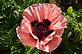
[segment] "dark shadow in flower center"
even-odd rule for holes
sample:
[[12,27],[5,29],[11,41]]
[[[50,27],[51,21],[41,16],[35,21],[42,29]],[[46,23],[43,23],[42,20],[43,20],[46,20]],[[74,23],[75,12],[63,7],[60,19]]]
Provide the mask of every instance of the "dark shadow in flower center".
[[49,30],[48,26],[49,27],[51,23],[48,19],[46,19],[42,22],[39,22],[35,20],[32,22],[31,23],[31,24],[33,28],[33,34],[37,36],[39,40],[41,40],[45,38],[51,33],[53,32],[53,30]]

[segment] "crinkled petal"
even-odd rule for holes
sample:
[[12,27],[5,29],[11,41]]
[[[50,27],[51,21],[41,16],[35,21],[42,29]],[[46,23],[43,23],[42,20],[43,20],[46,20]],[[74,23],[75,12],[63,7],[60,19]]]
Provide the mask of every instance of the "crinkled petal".
[[47,37],[43,40],[41,40],[41,44],[45,45],[50,41],[53,39],[53,35],[55,35],[55,31],[53,32]]
[[53,40],[51,40],[48,44],[43,47],[46,48],[42,51],[50,52],[56,49],[60,44],[62,40],[60,37],[56,36],[54,36]]
[[46,52],[50,52],[56,49],[60,44],[62,40],[62,38],[56,35],[54,35],[52,39],[53,40],[51,40],[46,44],[45,45],[41,42],[43,41],[37,42],[36,46],[37,45],[36,47],[41,50],[45,51]]
[[26,20],[28,19],[23,19],[21,23],[21,26],[20,26],[23,32],[25,33],[29,33],[36,39],[38,39],[37,36],[36,36],[32,33],[32,29],[30,24],[31,23]]
[[[33,7],[31,9],[29,7],[25,9],[22,15],[24,19],[27,19],[30,22],[34,21],[34,20],[39,20],[37,19],[37,16],[35,12],[34,9],[32,9]],[[31,10],[32,9],[32,10]]]
[[65,17],[63,15],[59,15],[61,16],[58,16],[58,18],[52,22],[50,26],[49,25],[49,29],[53,29],[54,30],[59,29],[63,29],[67,27],[66,24],[67,26],[67,21]]
[[45,46],[45,44],[44,46],[41,40],[40,43],[37,39],[36,47],[41,50],[42,50],[46,49],[44,48]]
[[64,29],[56,29],[55,31],[55,35],[62,36],[63,32],[64,34]]
[[33,49],[36,45],[36,41],[30,34],[23,31],[22,30],[19,26],[16,28],[17,35],[20,40],[21,41],[23,45],[32,47]]
[[31,22],[35,20],[39,20],[37,21],[41,22],[45,19],[49,19],[51,22],[55,20],[60,14],[61,13],[61,9],[54,4],[50,4],[46,3],[47,4],[34,4],[29,7],[25,9],[22,16],[24,17],[22,18],[26,18]]
[[63,15],[62,18],[64,18],[61,22],[62,27],[67,28],[67,20]]
[[24,19],[26,16],[26,20],[27,19],[31,22],[35,20],[39,21],[39,22],[43,21],[44,17],[44,9],[42,5],[43,4],[34,4],[24,10],[23,17]]
[[25,24],[26,23],[28,22],[24,19],[23,19],[21,23],[20,29],[21,27],[22,32],[26,33],[30,33],[28,29]]
[[43,4],[42,7],[43,5],[44,15],[44,19],[48,19],[49,15],[49,9],[47,8],[49,8],[48,4]]
[[38,37],[33,34],[32,31],[31,25],[29,23],[25,23],[25,24],[28,29],[30,33],[33,37],[34,39],[38,39]]
[[[49,11],[49,15],[48,19],[52,22],[56,19],[58,18],[58,17],[61,13],[62,12],[61,9],[54,4],[52,4],[51,11],[50,13]],[[51,5],[50,4],[50,6],[51,6]],[[49,7],[49,9],[50,9],[50,8]]]
[[60,21],[58,22],[50,28],[54,30],[59,29],[63,29],[62,25],[61,27],[61,22]]

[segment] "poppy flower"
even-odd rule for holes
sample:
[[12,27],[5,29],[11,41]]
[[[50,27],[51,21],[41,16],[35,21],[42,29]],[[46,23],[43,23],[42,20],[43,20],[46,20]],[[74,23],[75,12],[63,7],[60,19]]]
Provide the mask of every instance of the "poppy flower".
[[54,4],[50,4],[46,3],[47,4],[34,4],[30,6],[25,9],[22,15],[23,18],[21,23],[20,26],[17,27],[16,30],[17,35],[21,42],[24,46],[30,46],[31,48],[35,48],[36,47],[41,50],[46,52],[50,52],[54,50],[58,47],[58,44],[59,46],[62,40],[62,38],[61,37],[64,31],[64,28],[68,27],[65,25],[67,25],[67,21],[66,18],[60,13],[62,12],[61,9]]

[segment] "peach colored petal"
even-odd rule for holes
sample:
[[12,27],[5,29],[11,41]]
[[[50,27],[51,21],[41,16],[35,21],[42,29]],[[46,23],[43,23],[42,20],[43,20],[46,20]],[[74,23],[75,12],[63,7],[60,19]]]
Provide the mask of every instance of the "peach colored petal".
[[36,9],[37,15],[40,23],[41,22],[44,20],[44,15],[45,15],[44,11],[44,7],[40,4],[39,5]]
[[55,35],[62,36],[63,32],[64,34],[64,29],[56,29],[55,31]]
[[44,50],[43,46],[44,47],[47,43],[53,39],[53,35],[55,34],[55,31],[53,32],[47,37],[43,40],[40,41],[40,43],[38,39],[37,42],[36,46],[39,50],[40,49]]
[[24,10],[23,15],[22,13],[23,18],[25,18],[29,21],[31,22],[35,20],[37,20],[36,13],[35,13],[32,11],[31,11],[29,7],[28,8]]
[[37,36],[36,36],[32,33],[32,29],[30,24],[29,23],[25,23],[25,24],[29,31],[32,36],[36,39],[38,39]]
[[34,4],[30,7],[33,8],[31,7],[35,8],[33,9],[36,14],[37,18],[38,18],[39,22],[41,22],[45,19],[48,18],[48,12],[47,14],[48,10],[48,8],[47,6],[46,8],[47,4]]
[[58,18],[57,18],[53,21],[49,27],[50,28],[54,27],[52,26],[54,25],[60,21],[61,21],[65,18],[62,18],[62,15],[59,15]]
[[21,27],[22,32],[27,33],[29,33],[29,31],[25,24],[26,23],[28,22],[24,19],[23,19],[21,23],[20,29]]
[[62,25],[61,27],[61,22],[60,21],[58,22],[50,28],[54,30],[59,29],[63,29]]
[[54,36],[53,40],[52,40],[46,45],[44,50],[42,51],[50,52],[54,50],[58,47],[61,42],[62,39],[60,37],[56,36]]
[[41,50],[42,50],[46,49],[44,47],[46,46],[42,44],[42,41],[39,42],[37,39],[36,47]]
[[61,21],[61,25],[65,28],[67,28],[67,20],[63,15],[62,18],[65,18]]
[[41,40],[41,44],[45,45],[50,41],[53,39],[53,35],[55,35],[55,31],[53,32],[47,37],[43,40]]
[[42,7],[43,5],[44,12],[45,16],[44,14],[44,19],[48,19],[48,14],[49,16],[48,12],[49,14],[48,8],[48,4],[43,4]]
[[54,50],[58,47],[62,40],[62,38],[56,35],[54,35],[52,40],[50,41],[45,45],[42,44],[40,40],[40,42],[36,42],[38,43],[37,48],[46,52],[50,52]]
[[32,29],[30,24],[31,23],[27,21],[27,19],[23,19],[21,23],[21,26],[20,26],[23,32],[28,33],[29,33],[36,39],[38,39],[37,36],[36,36],[32,33]]
[[29,9],[25,9],[22,15],[24,19],[25,18],[28,19],[30,22],[32,19],[33,18],[31,13]]
[[21,41],[23,45],[32,47],[33,49],[36,45],[36,40],[28,33],[24,33],[20,27],[18,26],[16,29],[17,35],[20,40]]
[[39,21],[40,22],[41,22],[40,15],[38,9],[39,5],[38,7],[35,7],[37,17]]
[[62,15],[61,14],[58,18],[61,23],[61,27],[62,25],[65,29],[67,24],[67,19]]
[[43,21],[43,19],[49,19],[51,22],[55,20],[61,13],[61,9],[54,4],[49,4],[45,3],[47,4],[34,4],[26,9],[24,11],[23,16],[27,18],[28,20],[32,22],[34,20],[39,20],[39,22]]
[[60,8],[53,4],[53,6],[48,18],[52,23],[61,13],[62,12]]
[[63,29],[67,27],[66,24],[67,26],[67,21],[65,17],[62,15],[60,15],[57,19],[53,21],[49,27],[49,28],[54,30],[57,29]]

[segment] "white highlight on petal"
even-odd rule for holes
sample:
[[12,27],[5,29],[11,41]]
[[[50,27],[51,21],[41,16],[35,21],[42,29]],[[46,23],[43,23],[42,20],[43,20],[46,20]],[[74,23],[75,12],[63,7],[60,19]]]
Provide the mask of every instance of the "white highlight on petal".
[[53,36],[55,34],[55,30],[54,32],[53,32],[48,36]]
[[36,6],[35,8],[38,18],[39,22],[41,22],[40,16],[38,10]]
[[61,10],[62,9],[58,7],[57,9]]
[[49,46],[48,45],[46,46],[44,51],[49,52]]
[[18,38],[21,39],[19,34],[17,34]]
[[31,22],[24,16],[23,17],[26,21],[27,19],[28,24],[29,23]]
[[55,34],[55,31],[51,33],[48,38],[45,39],[48,41],[52,40],[52,38],[49,38]]
[[39,50],[40,49],[39,44],[40,46],[39,40],[37,40],[36,46]]
[[32,15],[29,9],[27,10],[28,9],[23,10],[25,11],[31,15],[32,17]]
[[24,26],[22,26],[21,29],[24,29]]
[[19,39],[21,39],[19,34],[18,33],[19,25],[16,29],[17,35]]
[[60,21],[58,22],[54,25],[53,26],[52,28],[55,29],[59,29],[64,27],[61,26],[61,22]]
[[18,29],[19,25],[16,29],[17,35],[18,33]]
[[67,28],[67,26],[64,26],[64,28]]
[[40,6],[38,6],[38,7],[40,11]]
[[30,6],[31,9],[34,14],[35,14],[35,13],[32,6]]
[[48,17],[47,13],[48,15],[48,9],[44,4],[44,6],[45,12],[44,10],[45,15],[45,19],[49,18]]

